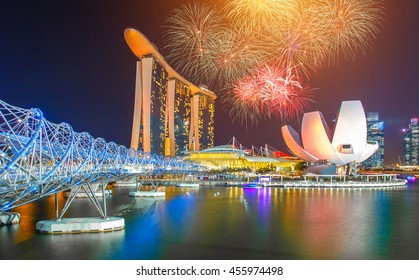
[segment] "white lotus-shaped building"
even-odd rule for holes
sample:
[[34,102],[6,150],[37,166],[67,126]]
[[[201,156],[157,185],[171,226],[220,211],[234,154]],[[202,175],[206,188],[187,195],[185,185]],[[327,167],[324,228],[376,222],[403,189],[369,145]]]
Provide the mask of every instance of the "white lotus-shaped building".
[[367,129],[365,113],[360,101],[343,101],[337,119],[333,135],[324,119],[321,112],[317,111],[313,112],[305,113],[302,120],[301,137],[291,126],[286,125],[281,128],[284,140],[290,151],[296,156],[308,162],[316,162],[325,160],[338,166],[345,165],[349,163],[359,163],[370,157],[378,148],[378,144],[374,141],[367,141]]

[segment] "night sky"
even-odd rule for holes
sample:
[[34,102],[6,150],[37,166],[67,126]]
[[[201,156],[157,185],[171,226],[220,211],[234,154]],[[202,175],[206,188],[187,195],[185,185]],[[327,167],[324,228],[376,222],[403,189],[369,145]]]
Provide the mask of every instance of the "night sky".
[[[130,142],[134,99],[135,63],[136,59],[124,41],[123,33],[125,28],[132,27],[144,33],[163,53],[162,25],[171,10],[191,1],[183,0],[108,0],[28,1],[2,0],[0,6],[0,99],[10,104],[24,108],[39,107],[49,121],[56,123],[67,122],[78,132],[88,131],[94,136],[128,146]],[[366,112],[378,112],[385,123],[385,164],[397,163],[399,155],[403,161],[403,136],[401,129],[407,126],[411,117],[418,116],[419,94],[417,81],[419,81],[419,0],[387,0],[385,20],[376,39],[366,55],[358,54],[354,62],[341,60],[336,66],[321,70],[312,76],[310,83],[312,88],[317,88],[314,97],[316,102],[306,111],[321,111],[330,127],[332,117],[338,110],[342,100],[361,100]],[[215,145],[225,144],[234,136],[246,147],[268,144],[287,153],[280,131],[283,120],[269,120],[255,127],[247,127],[231,123],[218,101],[216,105]],[[291,121],[292,126],[299,131],[298,121]],[[220,0],[207,0],[202,2],[219,4]]]

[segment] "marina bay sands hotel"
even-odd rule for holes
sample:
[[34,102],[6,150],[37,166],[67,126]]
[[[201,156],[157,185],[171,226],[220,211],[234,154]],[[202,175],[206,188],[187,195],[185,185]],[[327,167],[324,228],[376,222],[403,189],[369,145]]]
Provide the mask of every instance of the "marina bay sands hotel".
[[145,152],[149,152],[173,157],[187,150],[195,151],[213,147],[214,143],[214,102],[216,95],[204,87],[196,86],[185,79],[174,70],[169,65],[151,42],[140,32],[134,29],[129,28],[124,31],[125,39],[130,49],[138,59],[136,67],[135,99],[131,147],[137,150],[141,149]]

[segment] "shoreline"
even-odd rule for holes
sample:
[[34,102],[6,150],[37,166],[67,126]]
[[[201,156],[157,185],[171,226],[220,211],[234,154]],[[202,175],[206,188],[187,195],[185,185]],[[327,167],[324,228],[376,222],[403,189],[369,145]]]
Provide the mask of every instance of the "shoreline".
[[[153,180],[154,183],[160,186],[178,186],[182,183],[188,183],[199,184],[199,186],[214,186],[235,187],[258,188],[270,188],[274,187],[285,188],[320,188],[329,189],[333,188],[338,189],[376,188],[392,188],[407,187],[408,180],[401,178],[397,178],[397,174],[380,174],[368,175],[362,174],[355,177],[344,175],[306,175],[296,178],[288,178],[284,176],[278,176],[274,179],[268,182],[260,182],[241,179],[207,180],[192,180],[158,179]],[[115,186],[135,186],[135,182],[116,182]],[[144,187],[150,184],[150,183],[143,184]],[[245,185],[251,183],[250,187]]]

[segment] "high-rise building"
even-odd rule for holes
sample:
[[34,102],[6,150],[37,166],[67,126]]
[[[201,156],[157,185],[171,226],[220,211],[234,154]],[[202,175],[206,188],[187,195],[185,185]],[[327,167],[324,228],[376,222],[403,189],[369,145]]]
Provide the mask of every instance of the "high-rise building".
[[379,119],[379,112],[367,112],[366,116],[367,126],[367,141],[376,141],[379,146],[376,152],[369,158],[362,163],[363,166],[367,168],[384,168],[384,122]]
[[199,98],[200,99],[199,106],[199,139],[201,139],[200,145],[200,149],[205,149],[210,148],[214,146],[214,116],[215,110],[214,105],[214,100],[207,96],[200,93]]
[[143,34],[132,28],[125,30],[124,34],[127,44],[139,60],[137,61],[135,95],[133,125],[131,141],[131,147],[135,149],[141,149],[145,152],[149,152],[173,157],[181,154],[186,150],[199,150],[214,146],[214,102],[216,95],[205,87],[199,87],[186,80],[170,67],[156,48]]
[[409,123],[409,128],[404,130],[404,164],[407,165],[413,165],[418,166],[419,164],[419,118],[411,118],[410,125]]
[[168,117],[168,138],[169,144],[165,146],[168,149],[165,154],[168,155],[180,155],[189,149],[189,139],[191,115],[191,98],[192,96],[191,91],[187,85],[180,81],[175,79],[169,80],[169,107],[167,111]]
[[161,154],[164,150],[166,123],[166,118],[167,88],[167,72],[157,61],[153,59],[152,66],[150,101],[149,105],[150,107],[150,152],[155,153]]
[[193,117],[193,121],[191,125],[190,144],[191,142],[190,150],[201,150],[213,147],[214,145],[214,100],[208,96],[201,93],[193,96],[192,100],[192,104],[194,104],[192,112]]

